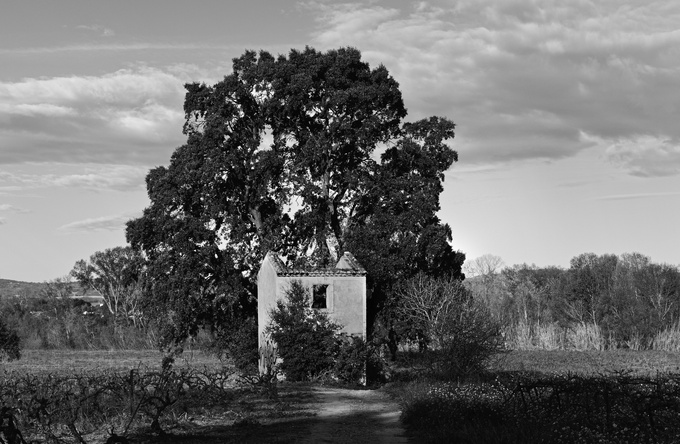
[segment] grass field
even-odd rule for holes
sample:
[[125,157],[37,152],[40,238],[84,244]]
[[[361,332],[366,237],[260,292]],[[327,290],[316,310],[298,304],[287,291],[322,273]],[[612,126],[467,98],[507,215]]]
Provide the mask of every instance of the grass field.
[[552,351],[542,350],[518,351],[508,352],[495,358],[491,364],[490,370],[494,372],[534,372],[546,374],[555,373],[573,373],[581,375],[594,375],[622,371],[627,371],[633,374],[652,376],[658,372],[675,372],[680,373],[680,353],[648,350],[644,351],[620,350],[596,351],[570,351],[558,350]]
[[[0,369],[7,371],[14,371],[32,373],[51,373],[58,374],[93,371],[128,371],[135,368],[141,367],[153,369],[159,369],[164,355],[160,351],[152,350],[119,350],[111,351],[89,350],[23,350],[21,360],[0,363]],[[221,367],[222,363],[213,356],[201,351],[186,351],[176,359],[175,366],[180,367],[190,366],[196,368],[212,368]]]

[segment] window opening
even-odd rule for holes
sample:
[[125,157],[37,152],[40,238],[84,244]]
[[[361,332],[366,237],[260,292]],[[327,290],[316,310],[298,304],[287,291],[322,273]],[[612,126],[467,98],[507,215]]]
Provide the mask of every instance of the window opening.
[[327,309],[327,292],[328,284],[323,284],[319,285],[313,285],[313,295],[312,308],[317,309]]

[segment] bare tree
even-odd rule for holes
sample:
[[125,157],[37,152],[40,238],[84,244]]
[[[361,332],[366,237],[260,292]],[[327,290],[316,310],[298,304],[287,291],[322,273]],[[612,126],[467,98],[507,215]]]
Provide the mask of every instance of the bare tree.
[[421,274],[408,281],[401,289],[399,311],[402,318],[411,323],[422,331],[431,344],[431,351],[424,350],[429,357],[434,370],[447,376],[457,377],[480,369],[488,358],[502,349],[501,325],[493,319],[486,308],[473,298],[459,280],[451,279],[437,279]]
[[140,321],[142,316],[139,304],[144,275],[144,260],[140,253],[129,247],[116,247],[116,248],[95,252],[90,258],[89,263],[82,259],[75,264],[71,274],[76,279],[85,287],[94,289],[102,295],[106,306],[111,314],[118,319],[123,319],[133,322],[136,326]]
[[472,277],[481,276],[485,277],[494,275],[501,271],[505,264],[501,257],[490,254],[485,254],[475,259],[467,262],[464,264],[464,271],[467,277]]

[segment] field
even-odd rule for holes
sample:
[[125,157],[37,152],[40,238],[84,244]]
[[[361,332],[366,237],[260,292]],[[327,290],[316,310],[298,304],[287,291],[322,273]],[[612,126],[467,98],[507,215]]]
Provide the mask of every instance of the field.
[[498,357],[492,362],[491,370],[496,372],[500,371],[511,372],[536,372],[545,374],[554,373],[575,373],[581,375],[590,375],[605,374],[615,371],[627,371],[640,376],[653,376],[658,372],[675,372],[680,373],[680,353],[650,350],[638,351],[619,349],[618,350],[596,351],[549,351],[545,350],[511,351]]
[[[180,442],[184,443],[293,442],[324,426],[325,418],[315,417],[320,408],[318,385],[280,383],[274,387],[254,383],[238,378],[231,369],[210,355],[197,351],[184,353],[170,370],[161,368],[162,353],[152,351],[39,351],[27,350],[20,361],[2,363],[3,375],[0,382],[2,404],[15,410],[17,428],[29,442],[101,443],[115,432],[137,443]],[[680,443],[680,354],[650,351],[627,351],[577,352],[536,350],[509,352],[495,359],[487,373],[464,382],[421,380],[389,383],[384,390],[400,403],[403,421],[413,442],[504,443]],[[8,437],[7,420],[3,417],[4,438]]]
[[509,352],[495,359],[488,373],[464,382],[436,381],[414,381],[394,384],[388,389],[401,401],[403,421],[415,442],[500,443],[680,443],[680,354],[654,351],[618,351],[585,352],[533,350]]
[[145,443],[175,442],[190,443],[270,442],[272,436],[287,436],[300,433],[300,428],[309,427],[303,420],[313,414],[306,410],[311,396],[310,385],[284,385],[272,388],[239,378],[231,367],[202,352],[186,352],[170,367],[161,367],[162,354],[154,351],[28,351],[17,361],[0,363],[0,401],[1,405],[0,442],[13,443],[20,432],[27,442],[76,443],[84,444],[103,443],[114,434],[128,437],[128,442]]
[[[37,374],[42,373],[65,374],[96,371],[127,371],[140,367],[159,370],[164,355],[159,351],[151,350],[114,350],[110,351],[94,350],[23,350],[21,360],[0,363],[0,369],[6,371]],[[213,368],[219,368],[223,365],[218,359],[206,353],[199,351],[187,351],[176,360],[176,367]]]

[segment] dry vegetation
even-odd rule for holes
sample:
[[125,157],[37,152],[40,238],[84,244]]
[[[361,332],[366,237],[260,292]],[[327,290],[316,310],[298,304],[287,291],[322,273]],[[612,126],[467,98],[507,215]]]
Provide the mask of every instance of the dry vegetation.
[[495,358],[486,374],[463,381],[422,380],[391,385],[390,391],[400,399],[403,412],[402,418],[410,434],[416,442],[496,443],[677,443],[680,435],[680,354],[660,351],[607,350],[603,351],[526,350],[508,352]]
[[186,352],[171,366],[161,366],[161,353],[145,351],[102,352],[98,351],[28,351],[21,360],[2,364],[3,372],[0,376],[0,401],[3,411],[0,439],[12,444],[21,442],[17,436],[21,433],[26,442],[79,443],[102,443],[115,434],[137,443],[174,442],[194,443],[267,442],[279,434],[290,437],[309,425],[303,420],[313,414],[306,407],[312,396],[309,385],[283,385],[273,394],[237,377],[234,370],[209,355],[199,352]]

